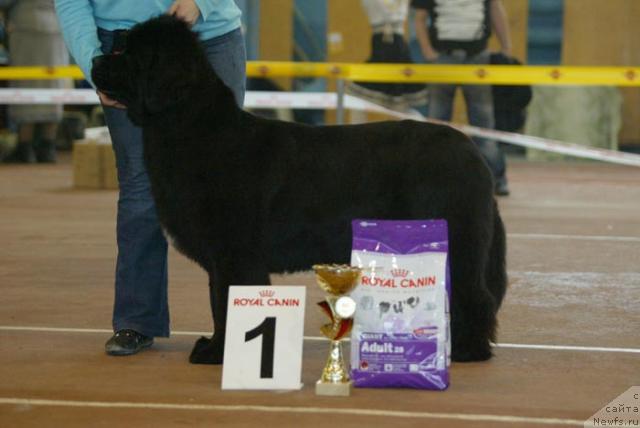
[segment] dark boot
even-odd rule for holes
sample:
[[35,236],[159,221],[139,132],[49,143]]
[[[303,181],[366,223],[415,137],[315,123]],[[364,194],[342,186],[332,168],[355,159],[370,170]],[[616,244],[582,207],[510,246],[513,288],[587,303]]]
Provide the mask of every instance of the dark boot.
[[56,163],[56,154],[55,145],[54,141],[42,139],[38,143],[35,148],[35,155],[37,162],[42,163]]
[[506,176],[501,176],[503,177],[496,178],[495,182],[494,193],[497,196],[508,196],[510,193]]
[[118,356],[131,355],[137,353],[143,349],[151,346],[154,341],[153,337],[146,336],[130,329],[125,329],[117,331],[105,344],[105,350],[108,355]]
[[36,158],[32,144],[29,142],[18,142],[15,149],[4,161],[6,163],[36,163]]

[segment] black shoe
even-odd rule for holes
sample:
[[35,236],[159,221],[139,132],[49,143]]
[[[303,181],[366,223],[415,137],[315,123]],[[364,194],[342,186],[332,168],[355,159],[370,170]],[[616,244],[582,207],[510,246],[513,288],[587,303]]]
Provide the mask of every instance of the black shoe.
[[495,185],[494,190],[494,194],[497,196],[507,196],[511,193],[510,192],[507,181],[507,180],[503,178],[501,179],[497,179]]
[[34,150],[30,142],[19,142],[16,146],[14,152],[4,159],[4,163],[35,163],[36,161]]
[[146,336],[130,329],[125,329],[117,331],[105,344],[105,350],[108,355],[120,356],[136,354],[143,349],[149,347],[153,344],[153,337]]
[[56,163],[56,155],[55,142],[48,140],[41,140],[35,147],[35,157],[38,163]]

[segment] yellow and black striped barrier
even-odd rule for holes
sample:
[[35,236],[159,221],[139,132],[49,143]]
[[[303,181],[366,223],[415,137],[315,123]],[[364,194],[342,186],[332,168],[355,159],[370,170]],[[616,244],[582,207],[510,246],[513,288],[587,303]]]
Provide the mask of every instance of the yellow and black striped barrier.
[[[640,67],[533,66],[487,65],[466,65],[366,64],[254,61],[248,61],[246,74],[250,77],[312,77],[372,82],[415,83],[449,83],[472,84],[513,85],[529,84],[544,85],[579,85],[640,86]],[[62,78],[83,79],[83,74],[77,66],[62,66],[58,67],[0,67],[0,80],[58,79]]]

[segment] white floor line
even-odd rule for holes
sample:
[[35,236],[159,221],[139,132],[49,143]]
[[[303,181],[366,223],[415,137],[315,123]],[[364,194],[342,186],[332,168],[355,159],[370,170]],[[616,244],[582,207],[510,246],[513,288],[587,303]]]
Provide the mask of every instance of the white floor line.
[[548,350],[571,351],[594,352],[628,353],[640,354],[640,349],[636,348],[601,347],[583,346],[561,345],[524,344],[498,343],[493,346],[500,348],[530,349],[537,350]]
[[192,404],[118,402],[83,401],[11,398],[0,398],[0,404],[24,406],[45,406],[68,407],[99,408],[157,409],[162,410],[209,411],[275,413],[347,415],[354,416],[366,416],[421,419],[436,419],[493,422],[511,424],[561,425],[572,426],[583,426],[584,421],[568,419],[482,414],[470,414],[423,412],[391,411],[372,409],[304,407],[279,406],[237,405]]
[[[585,346],[561,345],[528,344],[498,343],[492,345],[499,348],[529,349],[540,350],[576,351],[583,352],[603,352],[640,354],[640,348],[603,347]],[[109,334],[113,331],[108,329],[66,328],[27,326],[0,326],[0,331],[16,331],[39,332],[62,333],[92,333]],[[180,331],[175,331],[170,334],[177,336],[209,336],[212,332]],[[309,336],[303,336],[306,341],[327,341],[325,337]],[[344,340],[349,342],[349,339]]]
[[569,240],[592,241],[603,241],[626,242],[640,242],[640,237],[615,236],[595,235],[575,235],[553,234],[535,234],[513,233],[509,233],[506,237],[514,239],[527,239],[550,240]]

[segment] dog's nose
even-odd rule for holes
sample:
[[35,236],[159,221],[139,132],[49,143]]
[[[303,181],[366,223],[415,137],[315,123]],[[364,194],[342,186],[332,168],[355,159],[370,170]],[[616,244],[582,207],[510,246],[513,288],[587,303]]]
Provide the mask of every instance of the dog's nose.
[[92,65],[94,69],[97,68],[102,67],[106,61],[106,59],[107,55],[101,55],[94,57],[92,61]]
[[108,61],[107,55],[101,55],[93,58],[92,62],[92,66],[91,77],[94,83],[99,87],[105,84],[104,80],[106,79],[107,71],[106,73]]

